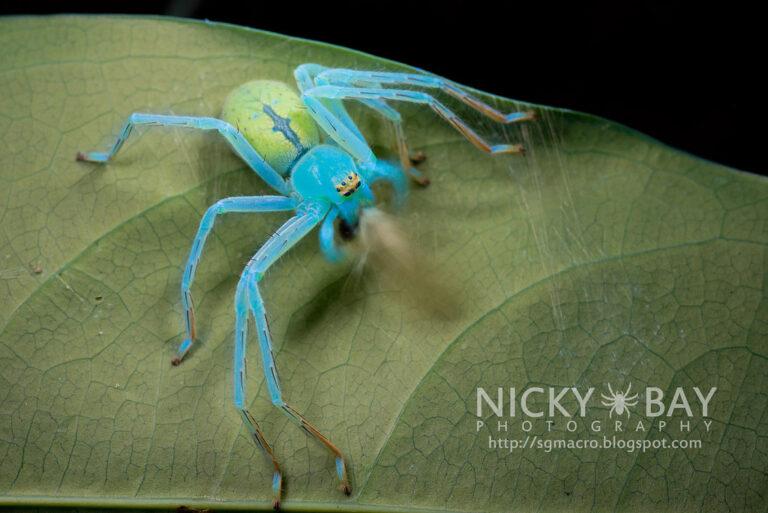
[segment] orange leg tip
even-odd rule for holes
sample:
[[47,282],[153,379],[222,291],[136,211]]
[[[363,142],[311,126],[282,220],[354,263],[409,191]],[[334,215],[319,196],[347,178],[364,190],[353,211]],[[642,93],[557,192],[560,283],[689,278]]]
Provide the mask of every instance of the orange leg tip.
[[423,175],[414,168],[412,166],[408,171],[408,173],[413,180],[421,186],[425,187],[430,184],[430,180],[427,176]]
[[181,362],[181,358],[177,356],[173,358],[171,362],[173,366],[178,366]]
[[421,150],[416,153],[409,156],[409,158],[413,164],[418,164],[426,160],[426,154],[422,151]]
[[76,156],[76,160],[79,161],[85,161],[86,159],[85,154],[82,152],[78,152]]

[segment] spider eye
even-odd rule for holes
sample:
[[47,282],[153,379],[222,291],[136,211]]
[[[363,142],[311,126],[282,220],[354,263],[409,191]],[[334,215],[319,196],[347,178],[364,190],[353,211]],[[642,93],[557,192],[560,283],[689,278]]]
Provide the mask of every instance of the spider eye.
[[349,196],[359,189],[361,185],[361,180],[358,176],[354,171],[350,171],[345,180],[335,185],[336,191],[341,195],[345,197]]

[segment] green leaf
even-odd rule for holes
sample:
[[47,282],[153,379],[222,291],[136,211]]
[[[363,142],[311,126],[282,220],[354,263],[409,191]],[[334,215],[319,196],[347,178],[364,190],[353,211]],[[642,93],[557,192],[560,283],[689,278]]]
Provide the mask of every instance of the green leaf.
[[[425,264],[457,293],[458,312],[446,320],[432,314],[387,274],[349,275],[349,265],[330,265],[321,256],[313,233],[267,273],[263,286],[284,393],[290,403],[342,449],[348,462],[354,493],[348,498],[338,491],[331,456],[269,403],[255,337],[250,337],[249,403],[285,472],[284,506],[308,509],[499,511],[673,510],[678,511],[764,511],[768,497],[768,302],[767,298],[768,184],[764,179],[693,158],[607,120],[542,106],[537,122],[501,128],[464,112],[484,135],[526,145],[528,156],[486,156],[426,108],[403,108],[410,146],[429,157],[420,169],[433,179],[430,188],[414,188],[401,220],[424,251]],[[222,197],[269,192],[216,135],[155,128],[135,134],[115,161],[103,167],[74,161],[77,151],[105,150],[132,111],[216,116],[229,90],[256,77],[292,81],[292,70],[303,61],[363,69],[398,69],[402,66],[343,49],[225,25],[171,19],[57,17],[0,19],[0,505],[131,507],[269,507],[270,466],[247,436],[232,403],[233,297],[239,271],[286,215],[223,215],[207,244],[194,285],[200,341],[179,368],[169,364],[183,333],[179,285],[191,243],[204,209]],[[564,416],[556,416],[550,432],[543,417],[524,433],[522,411],[498,418],[486,407],[477,431],[477,388],[523,391],[533,386],[596,388],[594,399],[571,433]],[[616,449],[492,449],[490,439],[597,440],[614,436],[623,441],[702,440],[701,449],[628,451]],[[657,419],[646,415],[646,386],[664,390],[667,405],[676,387],[717,389],[706,420],[695,400],[691,419],[681,410]],[[641,395],[629,418],[610,411],[598,398],[608,384],[624,392],[630,382]],[[391,143],[383,122],[357,108],[365,133],[380,147]],[[510,100],[486,97],[504,112],[519,108]],[[627,423],[621,433],[608,429],[619,416]],[[570,394],[561,403],[573,414],[577,405]],[[538,394],[532,410],[547,409]],[[591,430],[592,421],[602,421],[603,432]],[[689,419],[690,433],[674,428]],[[647,432],[630,429],[640,420]]]

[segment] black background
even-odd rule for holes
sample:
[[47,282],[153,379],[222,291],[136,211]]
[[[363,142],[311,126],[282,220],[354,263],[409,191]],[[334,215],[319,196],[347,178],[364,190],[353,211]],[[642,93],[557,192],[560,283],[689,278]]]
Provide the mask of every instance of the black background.
[[3,7],[2,14],[89,13],[164,14],[222,21],[345,46],[422,68],[469,86],[511,98],[587,112],[615,120],[689,153],[741,169],[766,174],[763,93],[765,89],[766,46],[757,10],[722,1],[715,6],[669,1],[651,1],[635,5],[618,1],[555,3],[513,1],[499,2],[407,2],[403,0],[360,1],[318,0],[310,4],[293,0],[232,2],[210,0],[157,2],[137,1],[109,3],[75,2],[53,8],[32,4]]

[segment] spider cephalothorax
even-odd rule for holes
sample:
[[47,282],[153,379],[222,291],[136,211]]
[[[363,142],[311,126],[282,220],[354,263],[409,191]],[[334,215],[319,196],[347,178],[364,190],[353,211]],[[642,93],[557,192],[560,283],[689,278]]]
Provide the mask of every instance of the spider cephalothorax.
[[[394,188],[393,203],[400,207],[406,200],[408,189],[405,172],[422,185],[428,180],[411,166],[400,114],[386,102],[407,102],[427,105],[482,150],[491,153],[522,153],[522,146],[515,144],[489,144],[456,115],[427,93],[408,89],[414,87],[441,89],[471,108],[496,121],[506,123],[534,119],[531,112],[501,113],[444,79],[416,74],[374,72],[326,68],[316,64],[303,64],[294,71],[301,98],[285,83],[260,80],[244,84],[230,94],[223,109],[223,119],[133,113],[109,153],[78,153],[77,160],[105,163],[116,154],[134,126],[169,126],[219,131],[235,151],[278,195],[224,198],[210,207],[203,217],[186,266],[181,285],[187,335],[172,363],[179,364],[191,347],[196,335],[194,311],[190,289],[203,248],[217,215],[229,212],[260,212],[295,211],[294,215],[262,246],[245,267],[235,293],[235,325],[234,403],[254,442],[263,450],[273,464],[273,506],[280,505],[282,472],[276,458],[247,407],[246,394],[246,339],[249,314],[254,316],[267,383],[273,404],[334,454],[337,474],[343,491],[349,495],[350,486],[342,453],[301,415],[284,401],[272,349],[272,343],[259,285],[267,269],[281,256],[319,224],[320,247],[327,259],[337,261],[344,257],[344,250],[335,243],[336,219],[342,239],[357,233],[361,212],[374,206],[374,198],[370,187],[377,182],[386,182]],[[342,100],[358,100],[393,124],[400,165],[378,160],[343,106]],[[328,135],[327,143],[320,144],[321,134]]]

